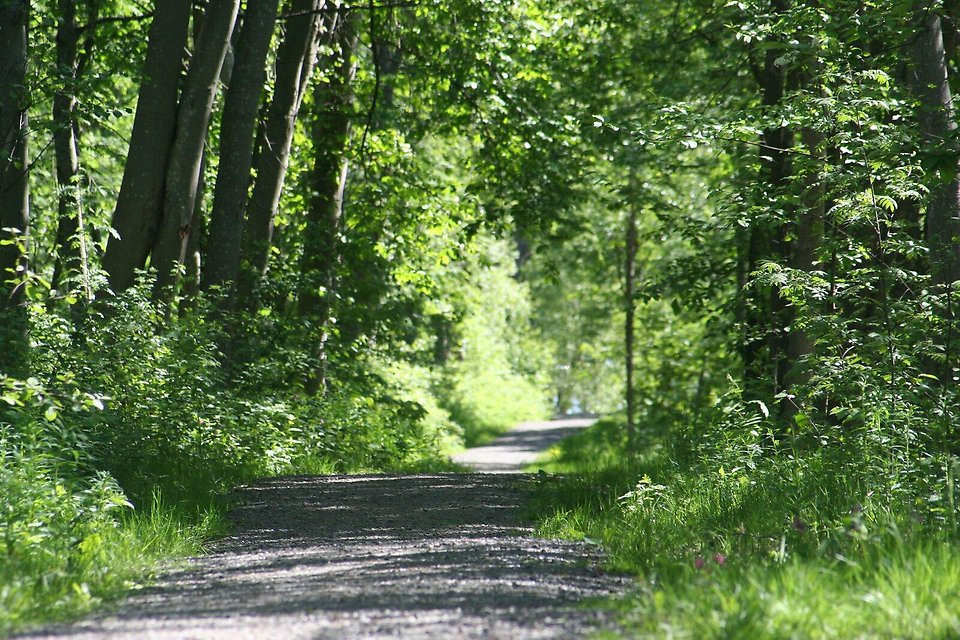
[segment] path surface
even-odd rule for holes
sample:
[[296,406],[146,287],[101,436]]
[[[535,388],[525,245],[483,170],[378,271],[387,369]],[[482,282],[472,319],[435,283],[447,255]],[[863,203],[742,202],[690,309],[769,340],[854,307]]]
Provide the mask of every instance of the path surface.
[[475,470],[494,473],[519,471],[536,462],[539,456],[552,445],[594,423],[597,418],[587,417],[578,417],[536,422],[523,423],[485,446],[469,449],[452,457],[454,461]]
[[630,587],[627,579],[600,573],[595,549],[584,544],[536,539],[520,519],[520,507],[529,484],[538,481],[525,474],[466,473],[407,476],[359,476],[295,477],[270,480],[238,490],[237,534],[217,543],[212,554],[196,560],[192,568],[168,572],[157,586],[135,594],[114,611],[68,626],[50,628],[25,637],[103,639],[297,639],[402,638],[419,639],[494,638],[580,638],[612,625],[611,613],[583,608],[583,599],[619,594]]

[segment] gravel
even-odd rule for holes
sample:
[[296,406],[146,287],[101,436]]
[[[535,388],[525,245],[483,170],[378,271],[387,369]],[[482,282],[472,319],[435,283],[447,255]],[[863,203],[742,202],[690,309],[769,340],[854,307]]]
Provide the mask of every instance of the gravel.
[[192,560],[189,567],[167,571],[155,586],[137,592],[112,610],[70,625],[48,627],[19,638],[230,639],[242,638],[311,639],[342,638],[580,638],[615,624],[612,611],[583,605],[587,599],[615,596],[631,588],[629,578],[603,573],[597,548],[583,543],[537,539],[521,517],[521,508],[533,477],[499,468],[497,473],[288,477],[267,480],[236,490],[235,534],[216,542],[208,555]]

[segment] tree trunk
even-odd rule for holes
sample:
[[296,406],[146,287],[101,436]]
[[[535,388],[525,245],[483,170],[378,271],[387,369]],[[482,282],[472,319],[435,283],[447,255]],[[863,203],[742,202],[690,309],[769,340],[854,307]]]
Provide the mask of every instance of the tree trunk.
[[[626,254],[625,258],[624,281],[625,322],[624,329],[626,387],[625,392],[627,419],[626,429],[627,439],[627,452],[633,455],[636,451],[636,412],[634,392],[634,384],[635,300],[636,256],[638,247],[637,236],[637,223],[636,206],[632,201],[629,206],[625,232]],[[630,198],[636,198],[637,194],[633,192]]]
[[82,205],[80,196],[78,146],[78,128],[74,113],[76,106],[77,56],[78,37],[75,0],[59,0],[59,19],[56,40],[57,68],[61,87],[54,96],[53,109],[54,140],[58,194],[58,220],[56,256],[51,288],[58,291],[63,283],[65,289],[72,289],[75,283],[72,279],[79,274],[85,300],[91,299],[88,271],[87,251],[84,229]]
[[[913,70],[911,83],[920,103],[918,117],[924,149],[940,148],[949,143],[956,127],[940,18],[936,12],[930,9],[927,2],[917,2],[915,11],[918,34],[913,47]],[[960,181],[957,174],[957,161],[953,159],[939,167],[939,180],[931,186],[926,215],[926,237],[930,258],[930,273],[937,284],[951,283],[960,278],[960,244],[956,241],[960,233]]]
[[203,287],[233,286],[238,276],[243,225],[243,218],[249,187],[258,110],[266,77],[265,65],[280,0],[261,0],[249,5],[244,14],[236,51],[235,64],[225,100],[221,124],[220,161],[214,195],[210,227],[210,243],[203,275]]
[[[191,231],[187,242],[185,254],[185,265],[186,279],[183,285],[183,295],[187,309],[194,304],[201,289],[201,277],[203,265],[203,248],[206,243],[206,223],[203,207],[203,191],[199,190],[196,196],[191,221]],[[204,174],[207,159],[205,150],[201,163],[200,176]]]
[[168,161],[177,123],[179,85],[191,11],[191,3],[180,0],[158,2],[150,31],[148,47],[134,124],[121,188],[111,224],[117,234],[109,239],[103,262],[111,287],[116,291],[126,290],[134,283],[136,270],[143,268],[154,241],[160,222]]
[[[821,173],[814,169],[807,178],[805,192],[802,199],[803,203],[797,214],[793,231],[794,241],[791,248],[791,267],[806,272],[812,272],[817,258],[817,250],[822,240],[825,209],[825,194]],[[809,336],[804,330],[793,327],[788,336],[787,355],[791,366],[786,382],[791,385],[806,379],[805,373],[798,368],[798,361],[813,353],[814,346]],[[825,137],[821,133],[805,129],[801,134],[803,142],[809,153],[818,160],[822,157],[820,147]]]
[[26,0],[0,0],[0,230],[0,264],[0,372],[18,375],[24,373],[28,345],[26,312],[22,304],[24,299],[23,283],[26,267],[26,244],[29,221],[29,205],[27,140],[28,130],[26,85],[26,73],[28,58],[28,39],[29,5]]
[[325,67],[333,71],[327,81],[315,84],[313,96],[314,115],[312,129],[315,157],[310,183],[312,197],[308,212],[300,270],[302,282],[299,300],[299,312],[313,322],[320,332],[315,341],[315,365],[305,385],[306,392],[313,394],[326,385],[326,343],[329,336],[332,297],[335,290],[339,249],[338,239],[348,167],[346,149],[351,127],[350,117],[353,106],[352,84],[356,69],[355,49],[358,37],[353,13],[341,8],[335,31],[337,47]]
[[292,0],[289,7],[292,17],[287,20],[287,31],[277,53],[275,86],[274,93],[258,142],[256,181],[247,208],[246,224],[244,229],[238,297],[248,306],[255,306],[255,292],[260,278],[266,270],[273,233],[273,225],[287,169],[294,128],[307,82],[313,70],[318,45],[317,34],[322,18],[319,11],[325,0]]
[[[773,397],[783,389],[786,372],[789,368],[787,326],[785,305],[777,290],[754,283],[744,292],[745,318],[744,341],[740,348],[744,363],[744,376],[748,394]],[[783,196],[792,170],[789,155],[794,139],[793,132],[786,126],[767,128],[762,134],[760,152],[760,200],[768,202]],[[747,245],[746,270],[748,274],[758,268],[764,260],[781,260],[788,256],[787,245],[783,221],[771,215],[769,219],[756,221],[751,224]],[[763,67],[754,71],[762,92],[762,101],[765,106],[773,108],[780,106],[787,87],[787,74],[779,59],[779,54],[773,49],[767,49]],[[775,0],[773,10],[780,15],[790,9],[788,0]]]
[[167,168],[161,225],[150,263],[157,269],[157,278],[154,294],[158,295],[166,288],[176,284],[178,269],[184,262],[198,188],[205,141],[221,71],[239,8],[240,0],[210,0],[203,21],[203,25],[190,66],[178,112],[176,133]]

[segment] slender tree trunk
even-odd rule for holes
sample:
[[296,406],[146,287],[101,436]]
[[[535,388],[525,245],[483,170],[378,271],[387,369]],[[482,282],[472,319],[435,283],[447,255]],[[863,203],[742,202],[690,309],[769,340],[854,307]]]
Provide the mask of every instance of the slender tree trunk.
[[77,57],[78,37],[75,0],[59,0],[59,19],[56,40],[58,74],[62,87],[54,94],[53,107],[54,141],[58,192],[58,220],[56,257],[51,287],[59,291],[62,283],[66,289],[72,288],[71,279],[79,274],[85,300],[89,300],[91,296],[79,179],[78,128],[74,113],[76,105]]
[[[771,397],[783,390],[785,376],[789,366],[785,312],[785,305],[777,290],[754,283],[744,292],[745,318],[744,342],[741,346],[745,370],[744,376],[748,393]],[[788,185],[791,169],[789,152],[794,140],[793,132],[786,126],[766,128],[761,137],[759,195],[761,200],[768,201],[781,196]],[[766,220],[755,221],[751,224],[747,246],[746,268],[748,273],[757,269],[764,260],[781,260],[789,256],[783,221],[772,216]],[[779,55],[773,48],[765,52],[764,66],[755,71],[762,93],[762,101],[765,106],[775,108],[781,105],[787,86],[786,71],[778,59]],[[789,0],[774,0],[774,11],[783,15],[789,8]]]
[[210,0],[205,13],[198,43],[191,62],[178,112],[176,133],[167,168],[161,225],[150,261],[157,271],[155,295],[175,284],[177,270],[184,262],[198,188],[205,141],[221,71],[239,8],[239,0]]
[[0,0],[0,230],[0,258],[0,373],[24,374],[28,347],[26,311],[23,306],[23,279],[26,268],[26,245],[29,222],[28,158],[27,151],[28,129],[26,85],[26,73],[28,61],[28,40],[29,6],[27,0]]
[[[183,285],[183,295],[186,307],[191,306],[200,291],[201,278],[203,263],[203,249],[206,239],[206,222],[204,214],[204,194],[202,189],[198,189],[194,202],[191,220],[191,229],[186,246],[184,263],[186,279]],[[207,150],[205,146],[199,171],[200,176],[204,175],[207,162]]]
[[[817,259],[817,250],[821,243],[823,234],[823,221],[825,213],[825,194],[820,172],[814,169],[807,178],[802,207],[798,210],[793,231],[794,241],[791,248],[791,268],[811,273]],[[793,326],[788,337],[787,355],[792,367],[787,376],[787,382],[792,385],[803,380],[807,376],[798,368],[798,361],[813,353],[814,345],[806,331]],[[822,156],[820,147],[824,139],[823,134],[805,129],[802,133],[802,140],[809,153],[818,159]]]
[[294,128],[306,85],[314,67],[318,44],[317,36],[322,17],[319,11],[325,0],[292,0],[288,8],[292,16],[287,21],[287,31],[277,53],[275,86],[272,100],[258,142],[255,185],[247,207],[241,258],[241,271],[238,286],[238,297],[248,306],[256,306],[255,293],[260,278],[266,270],[273,234],[273,225],[287,169]]
[[237,45],[234,69],[225,100],[221,124],[219,169],[215,188],[210,227],[210,243],[203,275],[203,287],[233,286],[238,276],[243,226],[243,217],[249,188],[258,110],[266,77],[265,65],[280,0],[261,0],[250,4],[244,14]]
[[[955,366],[955,293],[951,287],[960,277],[960,178],[954,153],[948,153],[949,160],[940,164],[927,201],[925,224],[925,234],[929,257],[929,272],[935,284],[945,285],[946,300],[940,314],[947,323],[947,331],[937,339],[944,356],[942,367],[932,362],[925,364],[928,370],[936,373],[944,387],[953,386]],[[940,15],[925,2],[916,0],[914,7],[917,36],[913,46],[910,78],[913,90],[919,101],[918,121],[924,149],[942,149],[952,145],[957,126],[949,81],[948,62],[945,49],[943,28]],[[956,2],[946,4],[947,10],[955,14]]]
[[310,183],[312,196],[308,213],[300,271],[303,279],[299,300],[299,312],[315,323],[320,333],[315,342],[315,365],[305,385],[306,392],[313,394],[326,385],[326,351],[331,315],[331,301],[335,290],[339,250],[338,241],[348,167],[346,149],[351,127],[350,118],[353,106],[352,84],[356,69],[355,51],[358,36],[353,14],[342,8],[335,32],[337,48],[325,67],[333,71],[327,81],[316,83],[313,95],[314,116],[312,126],[315,157]]
[[[624,330],[626,384],[625,393],[627,417],[626,431],[627,435],[627,449],[630,454],[636,453],[636,412],[634,390],[635,311],[636,307],[635,298],[636,258],[638,245],[637,216],[635,203],[630,202],[625,232],[626,253],[625,257],[624,284],[625,321]],[[633,188],[631,198],[637,198],[636,192]],[[636,183],[635,178],[631,176],[631,182]]]
[[144,267],[159,227],[163,203],[164,185],[170,151],[176,130],[179,86],[191,12],[191,3],[184,0],[158,2],[150,31],[148,47],[134,124],[122,183],[112,222],[116,234],[109,239],[103,261],[110,285],[116,291],[125,290],[134,284],[136,270]]
[[[915,11],[918,34],[913,47],[913,66],[911,83],[920,103],[918,117],[924,148],[940,148],[947,144],[957,127],[948,76],[948,69],[940,16],[929,8],[929,2],[917,2]],[[926,239],[930,256],[930,272],[935,282],[942,284],[953,282],[960,278],[960,184],[955,160],[939,168],[939,180],[931,186],[926,215]]]

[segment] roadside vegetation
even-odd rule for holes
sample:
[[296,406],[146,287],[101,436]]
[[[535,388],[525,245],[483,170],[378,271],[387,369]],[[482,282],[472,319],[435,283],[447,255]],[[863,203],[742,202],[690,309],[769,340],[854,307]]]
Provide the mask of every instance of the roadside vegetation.
[[[891,473],[888,459],[865,464],[854,448],[841,445],[774,452],[765,447],[763,435],[771,424],[757,405],[745,405],[735,396],[726,396],[711,415],[693,417],[689,427],[669,428],[657,423],[639,425],[640,444],[636,457],[627,454],[622,415],[602,419],[589,429],[555,447],[536,468],[558,475],[540,476],[531,511],[542,536],[582,539],[605,548],[609,568],[638,576],[637,592],[615,604],[631,636],[657,638],[950,638],[960,633],[960,615],[951,604],[960,592],[956,506],[958,460],[952,456],[922,457],[910,476]],[[743,423],[752,429],[739,435]]]

